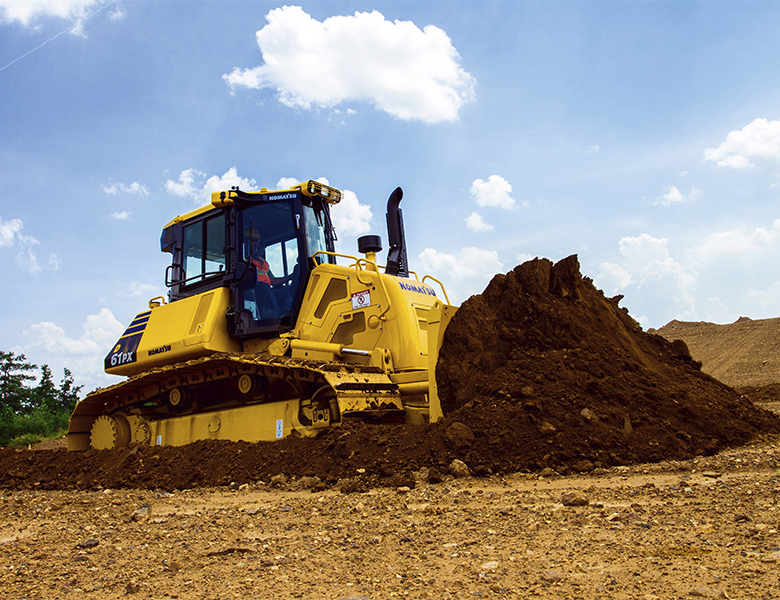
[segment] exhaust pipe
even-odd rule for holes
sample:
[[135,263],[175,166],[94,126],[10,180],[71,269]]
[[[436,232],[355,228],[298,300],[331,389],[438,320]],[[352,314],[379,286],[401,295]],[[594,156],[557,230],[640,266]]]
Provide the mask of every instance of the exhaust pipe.
[[386,271],[387,274],[407,278],[409,274],[408,267],[402,212],[399,205],[403,197],[403,190],[398,186],[390,196],[388,200],[386,217],[388,233],[388,240],[389,246]]

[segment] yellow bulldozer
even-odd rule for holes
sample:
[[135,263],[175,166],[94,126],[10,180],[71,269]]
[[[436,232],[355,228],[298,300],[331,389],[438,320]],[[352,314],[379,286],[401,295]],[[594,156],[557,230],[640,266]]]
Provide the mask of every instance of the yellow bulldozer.
[[[441,283],[430,275],[421,278],[408,270],[399,187],[391,194],[387,204],[388,250],[386,267],[376,264],[382,238],[372,234],[357,239],[359,257],[335,253],[330,207],[342,200],[340,190],[309,180],[285,190],[249,192],[236,188],[212,194],[211,203],[172,220],[163,229],[160,248],[173,256],[165,275],[168,297],[152,298],[147,309],[137,315],[105,358],[105,371],[128,378],[120,383],[91,393],[78,403],[69,421],[68,450],[123,448],[131,444],[180,445],[203,439],[269,441],[291,436],[311,436],[351,418],[419,423],[434,422],[442,416],[435,381],[435,367],[445,328],[455,312]],[[443,293],[440,300],[432,283]]]

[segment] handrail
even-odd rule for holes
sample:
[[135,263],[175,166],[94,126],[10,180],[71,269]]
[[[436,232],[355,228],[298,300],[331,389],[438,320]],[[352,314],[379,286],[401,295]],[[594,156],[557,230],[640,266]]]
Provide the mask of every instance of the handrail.
[[344,258],[349,259],[356,261],[361,260],[356,257],[349,255],[323,250],[320,250],[311,255],[311,259],[319,255],[324,255]]
[[446,290],[441,281],[440,281],[436,278],[430,275],[425,275],[422,280],[422,284],[423,282],[424,284],[426,279],[430,279],[438,283],[441,288],[443,294],[448,305],[450,305],[450,303]]
[[158,307],[167,304],[166,298],[161,295],[150,299],[148,304],[150,309]]
[[[344,254],[333,252],[321,250],[316,252],[312,255],[312,258],[320,254],[349,259],[355,261],[355,264],[359,266],[361,262],[362,263],[369,263],[366,259]],[[409,274],[414,276],[417,281],[421,281],[417,272],[412,270],[408,270]],[[376,264],[377,269],[386,269],[386,265],[384,265],[377,263],[370,263],[371,264]]]
[[172,287],[175,285],[190,285],[194,280],[204,281],[215,276],[224,275],[225,272],[222,268],[218,271],[209,271],[179,280],[169,280],[168,274],[174,267],[174,265],[169,265],[166,269],[166,278],[165,283],[166,287]]

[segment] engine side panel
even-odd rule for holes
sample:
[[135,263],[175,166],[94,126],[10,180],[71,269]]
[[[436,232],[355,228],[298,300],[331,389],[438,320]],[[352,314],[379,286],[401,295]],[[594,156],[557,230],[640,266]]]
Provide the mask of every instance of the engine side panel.
[[390,351],[394,371],[427,371],[428,365],[427,313],[437,300],[434,290],[430,286],[416,281],[387,275],[375,270],[325,264],[316,268],[312,273],[296,327],[301,339],[336,344],[369,351],[379,347]]
[[218,288],[204,293],[150,309],[137,316],[105,359],[106,372],[115,375],[132,376],[159,366],[185,361],[215,353],[240,351],[240,342],[229,337],[225,314],[230,302],[230,291],[226,288]]

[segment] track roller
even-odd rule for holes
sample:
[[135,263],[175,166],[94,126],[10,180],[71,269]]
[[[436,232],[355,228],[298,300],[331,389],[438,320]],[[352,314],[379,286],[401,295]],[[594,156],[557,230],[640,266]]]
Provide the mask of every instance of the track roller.
[[237,383],[237,387],[240,394],[246,396],[252,393],[257,387],[257,383],[255,377],[249,374],[244,374],[239,377]]
[[175,387],[170,390],[168,396],[168,400],[171,406],[176,409],[182,409],[188,404],[190,396],[189,391],[184,388]]

